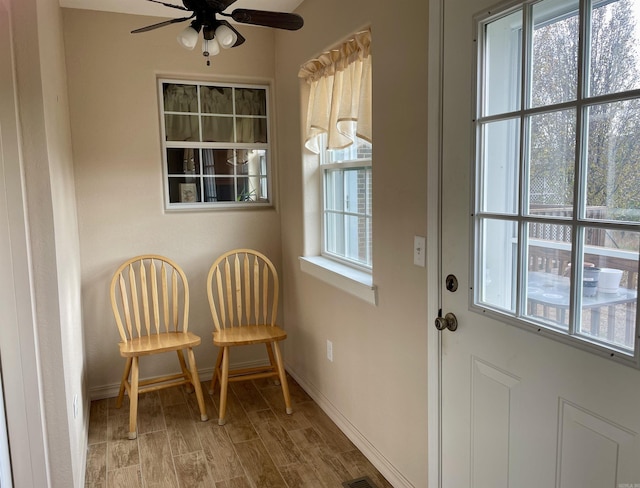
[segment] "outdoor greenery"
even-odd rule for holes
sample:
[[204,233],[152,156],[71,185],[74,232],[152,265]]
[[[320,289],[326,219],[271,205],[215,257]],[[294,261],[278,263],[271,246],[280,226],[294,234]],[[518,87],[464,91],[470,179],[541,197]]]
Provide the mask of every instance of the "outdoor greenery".
[[[587,175],[586,198],[588,208],[600,208],[602,218],[640,222],[640,100],[637,93],[625,100],[594,103],[588,107],[583,123],[586,127],[586,167]],[[596,2],[591,13],[590,48],[590,59],[587,67],[588,97],[595,97],[634,90],[640,88],[640,60],[638,35],[633,0],[618,0],[611,2]],[[576,151],[577,110],[572,107],[533,116],[531,120],[530,181],[530,205],[571,207],[573,203]],[[540,19],[535,28],[533,43],[531,101],[533,107],[547,106],[576,100],[578,83],[578,48],[579,18],[577,10],[556,19]]]

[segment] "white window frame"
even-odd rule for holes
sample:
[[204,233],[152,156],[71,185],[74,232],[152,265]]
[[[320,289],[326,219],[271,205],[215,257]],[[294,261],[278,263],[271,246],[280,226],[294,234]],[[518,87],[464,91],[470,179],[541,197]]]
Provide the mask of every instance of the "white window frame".
[[[178,211],[240,209],[247,209],[261,207],[272,207],[275,200],[272,182],[271,143],[272,137],[270,109],[271,101],[270,84],[255,84],[168,78],[158,77],[157,83],[161,136],[163,175],[164,203],[165,211]],[[198,86],[212,86],[233,89],[233,112],[228,117],[261,118],[266,120],[267,143],[167,141],[166,135],[165,114],[172,114],[164,110],[163,84],[176,84]],[[168,166],[167,150],[173,148],[185,148],[197,151],[205,149],[242,150],[256,150],[264,152],[256,156],[259,160],[259,174],[248,176],[259,180],[256,185],[262,195],[266,189],[266,198],[260,198],[256,201],[242,201],[237,193],[236,179],[248,177],[240,174],[224,175],[233,178],[235,201],[224,201],[208,202],[202,201],[187,203],[171,201],[170,178],[180,178],[185,176],[178,174],[169,174]],[[257,116],[236,114],[235,95],[235,89],[257,89],[265,91],[266,105],[266,116]],[[202,194],[205,178],[201,160],[200,172],[193,176],[198,182]],[[201,118],[201,111],[188,113]],[[200,139],[202,139],[202,124],[200,124]],[[236,130],[235,124],[233,124],[234,135]],[[198,108],[201,102],[198,97]]]
[[[571,228],[573,237],[572,262],[579,262],[590,247],[585,242],[584,231],[592,227],[616,230],[640,231],[640,223],[614,221],[590,220],[584,217],[586,204],[582,198],[586,179],[586,165],[584,153],[587,139],[586,124],[578,123],[577,137],[576,184],[573,199],[573,215],[570,219],[537,218],[529,214],[525,179],[521,175],[517,179],[518,209],[514,215],[482,211],[481,192],[482,177],[480,161],[482,156],[481,126],[488,122],[518,118],[520,122],[520,143],[519,172],[526,171],[524,156],[527,152],[524,121],[530,116],[564,108],[576,108],[578,119],[585,119],[588,107],[608,102],[640,98],[640,89],[598,96],[585,96],[583,86],[577,86],[576,100],[542,107],[530,107],[529,103],[520,102],[519,109],[494,115],[483,116],[484,86],[483,30],[486,25],[518,10],[532,8],[536,1],[510,2],[501,9],[494,9],[489,13],[485,12],[475,17],[476,61],[476,88],[474,110],[474,148],[471,232],[471,267],[472,285],[469,293],[471,310],[493,318],[636,368],[640,368],[640,336],[638,302],[636,297],[636,314],[634,344],[632,351],[595,338],[588,338],[579,333],[580,325],[574,314],[579,314],[582,300],[578,284],[582,279],[581,265],[572,270],[569,312],[570,316],[568,330],[552,327],[526,316],[525,276],[528,272],[525,260],[529,238],[525,230],[527,225],[533,223],[563,224]],[[481,286],[485,271],[482,260],[481,223],[491,218],[516,225],[516,238],[513,243],[513,257],[515,274],[513,287],[515,311],[505,310],[482,301]],[[581,58],[578,63],[578,69],[584,69],[585,58],[584,35],[586,29],[582,22],[590,22],[590,1],[581,1],[581,8],[586,8],[586,13],[581,13]],[[529,59],[527,50],[532,22],[529,9],[523,17],[524,33],[522,51],[523,59]],[[525,99],[526,89],[531,78],[531,68],[522,63],[524,87],[520,96]]]
[[[322,145],[325,149],[320,154],[320,166],[322,173],[321,181],[322,207],[322,218],[320,219],[321,231],[321,254],[325,257],[354,268],[369,274],[372,272],[372,249],[373,243],[365,241],[365,245],[367,249],[367,263],[351,259],[346,256],[330,251],[329,239],[337,240],[339,236],[330,236],[327,228],[327,219],[329,214],[339,214],[345,216],[356,216],[365,217],[368,221],[368,227],[371,228],[372,212],[362,214],[350,212],[346,210],[341,211],[337,210],[329,209],[327,203],[328,181],[330,174],[335,171],[366,169],[372,172],[372,158],[347,159],[333,162],[330,157],[329,151],[326,148],[326,134],[321,137]],[[346,247],[348,238],[344,234],[340,239]],[[368,188],[372,193],[372,187]],[[370,211],[370,203],[367,205]]]

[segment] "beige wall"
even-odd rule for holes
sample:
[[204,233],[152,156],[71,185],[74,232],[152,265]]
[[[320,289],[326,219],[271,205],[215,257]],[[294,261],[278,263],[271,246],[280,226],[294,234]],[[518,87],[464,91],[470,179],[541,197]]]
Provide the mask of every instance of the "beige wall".
[[[191,288],[190,330],[202,336],[204,344],[195,351],[200,372],[212,369],[215,358],[211,339],[212,324],[205,294],[206,272],[216,256],[233,247],[254,247],[273,257],[280,264],[280,217],[275,209],[165,213],[163,209],[162,160],[156,76],[188,77],[206,80],[269,82],[274,78],[274,35],[272,30],[245,26],[240,29],[246,40],[245,44],[212,58],[212,67],[207,67],[198,46],[192,53],[183,49],[176,43],[176,35],[185,25],[181,24],[131,36],[130,30],[157,22],[161,19],[64,8],[65,37],[81,251],[83,307],[89,391],[93,397],[112,394],[119,383],[124,360],[120,358],[117,346],[119,339],[108,298],[109,281],[118,265],[130,257],[145,253],[163,254],[177,261],[185,269]],[[171,358],[154,358],[142,364],[142,376],[149,377],[176,370],[178,363]],[[262,348],[234,355],[234,363],[263,360]]]
[[[427,2],[415,0],[395,10],[382,1],[305,0],[298,11],[305,17],[305,28],[294,33],[241,26],[247,43],[214,59],[209,69],[198,52],[186,52],[176,45],[175,36],[183,26],[173,26],[132,37],[128,32],[159,19],[69,9],[63,11],[82,266],[83,315],[89,389],[95,395],[111,393],[119,381],[122,363],[115,348],[118,338],[108,301],[108,282],[115,267],[125,259],[138,253],[157,252],[176,259],[186,270],[192,289],[191,329],[206,338],[212,330],[203,287],[208,265],[218,253],[235,246],[253,246],[273,256],[283,272],[284,320],[289,337],[285,345],[286,366],[342,424],[361,436],[366,448],[401,485],[427,486],[427,328],[430,321],[426,315],[427,271],[412,264],[413,235],[426,235],[427,205],[426,126]],[[375,307],[300,272],[298,261],[304,250],[303,220],[304,210],[298,69],[303,62],[367,24],[373,31],[374,189],[374,283],[378,288],[379,304]],[[161,155],[156,87],[156,75],[244,81],[275,80],[276,155],[275,159],[278,210],[163,213]],[[196,353],[200,370],[210,371],[214,352],[206,339]],[[171,364],[156,360],[142,372],[145,377],[176,369]],[[334,341],[334,362],[326,361],[326,339]],[[262,359],[261,352],[252,351],[235,362]]]
[[[287,366],[337,418],[365,439],[378,459],[386,460],[398,481],[406,486],[424,487],[427,483],[427,332],[430,321],[426,315],[427,270],[413,265],[413,235],[426,235],[427,205],[427,3],[422,0],[413,0],[396,5],[380,0],[306,0],[297,10],[306,19],[302,31],[276,34],[276,75],[278,97],[289,101],[278,106],[279,133],[284,134],[279,145],[280,187],[289,189],[279,195],[281,203],[284,277],[285,324],[289,336],[285,346]],[[306,243],[302,228],[305,208],[302,171],[300,86],[296,75],[301,64],[366,25],[371,25],[373,72],[373,281],[378,288],[379,306],[372,306],[300,271],[298,256],[314,246]],[[334,362],[326,360],[326,339],[333,341]]]

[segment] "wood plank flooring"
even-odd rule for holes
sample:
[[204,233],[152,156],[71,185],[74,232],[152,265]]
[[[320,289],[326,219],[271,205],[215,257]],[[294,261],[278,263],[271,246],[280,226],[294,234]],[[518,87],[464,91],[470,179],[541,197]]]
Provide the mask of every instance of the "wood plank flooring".
[[91,404],[85,488],[342,488],[342,482],[368,475],[378,488],[393,488],[293,379],[288,378],[294,414],[286,415],[280,387],[267,380],[232,383],[229,388],[226,426],[217,426],[218,389],[213,396],[207,394],[208,384],[202,383],[210,421],[201,423],[195,395],[180,387],[144,394],[139,398],[138,439],[128,441],[128,399],[121,409],[115,408],[115,399],[96,400]]

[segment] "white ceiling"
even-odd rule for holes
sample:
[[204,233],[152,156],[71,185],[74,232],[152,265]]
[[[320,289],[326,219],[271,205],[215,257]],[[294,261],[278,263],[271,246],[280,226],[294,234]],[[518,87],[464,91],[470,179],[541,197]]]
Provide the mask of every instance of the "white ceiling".
[[[106,11],[142,15],[165,17],[185,17],[185,12],[177,9],[173,9],[147,0],[59,0],[61,7]],[[229,12],[236,8],[248,8],[273,11],[292,12],[303,0],[238,0],[226,10]],[[167,3],[172,3],[178,5],[182,5],[181,0],[163,0]]]

